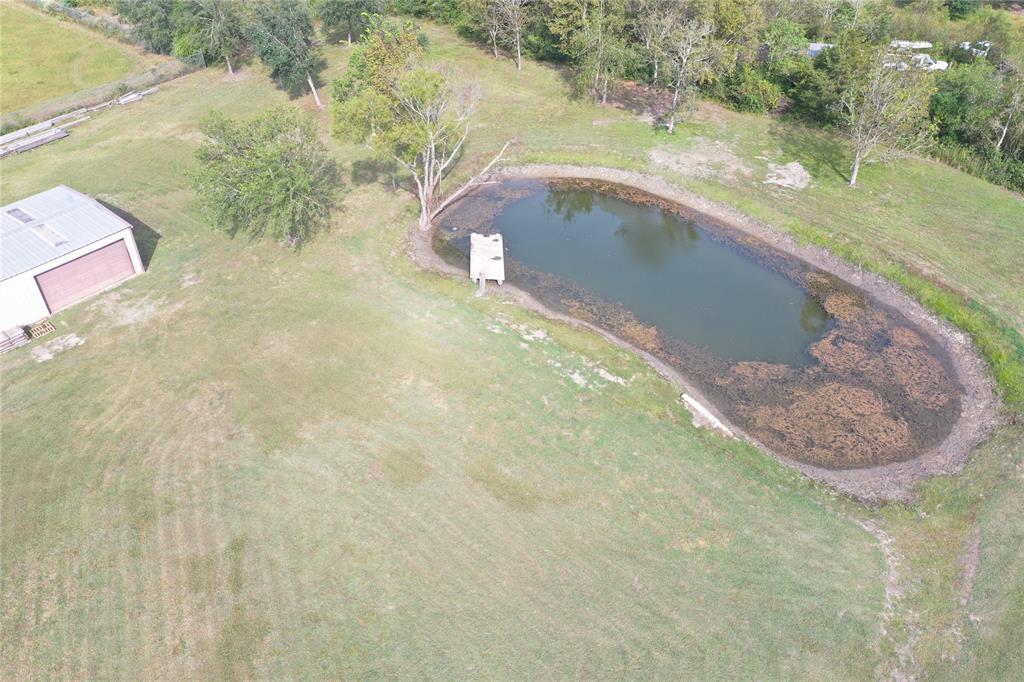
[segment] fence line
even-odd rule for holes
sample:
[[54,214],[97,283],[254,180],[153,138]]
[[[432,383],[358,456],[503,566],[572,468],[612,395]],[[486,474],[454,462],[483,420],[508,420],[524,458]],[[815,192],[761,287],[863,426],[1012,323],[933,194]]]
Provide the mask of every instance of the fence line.
[[91,107],[118,97],[128,92],[146,89],[206,67],[202,50],[188,57],[163,62],[143,71],[132,74],[124,78],[55,98],[4,114],[0,118],[0,128],[4,132],[50,119],[64,113],[78,109]]
[[86,10],[67,6],[58,0],[19,0],[24,4],[47,13],[59,15],[122,42],[134,45],[142,45],[134,35],[130,26],[121,23],[115,19],[98,16]]

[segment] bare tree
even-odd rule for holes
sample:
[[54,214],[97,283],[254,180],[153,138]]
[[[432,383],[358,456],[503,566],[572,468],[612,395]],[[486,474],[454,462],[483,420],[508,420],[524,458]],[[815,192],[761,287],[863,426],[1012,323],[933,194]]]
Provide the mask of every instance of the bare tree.
[[486,32],[493,56],[496,60],[499,56],[498,42],[501,37],[502,19],[499,9],[499,0],[462,0],[464,10],[469,17],[473,25]]
[[996,118],[994,125],[995,130],[998,134],[995,146],[997,151],[1001,151],[1007,138],[1007,134],[1011,127],[1024,111],[1024,64],[1008,62],[1001,75],[1001,84],[1003,92],[1003,105]]
[[868,72],[855,77],[842,93],[838,104],[841,126],[852,145],[854,154],[849,185],[855,187],[861,166],[873,160],[886,160],[895,153],[920,147],[930,140],[934,131],[929,119],[929,103],[933,91],[930,74],[921,69],[891,64],[886,58],[884,50],[877,53]]
[[479,92],[474,84],[463,83],[456,85],[444,70],[419,68],[411,71],[401,78],[394,92],[397,107],[395,123],[383,136],[392,151],[392,157],[410,172],[416,185],[420,208],[420,227],[426,229],[430,225],[442,179],[453,163],[460,155],[470,130],[470,119],[479,101]]
[[709,20],[678,21],[667,34],[660,49],[665,67],[664,77],[672,94],[672,98],[669,110],[664,117],[664,123],[669,133],[673,133],[677,119],[682,111],[690,111],[695,106],[699,84],[711,78],[720,63],[718,46],[714,40],[714,26]]
[[528,10],[531,0],[493,0],[497,14],[500,37],[515,52],[517,69],[522,70],[522,45],[523,35],[529,19]]
[[378,138],[390,149],[391,156],[413,176],[420,205],[419,227],[428,230],[434,217],[453,201],[478,183],[502,157],[510,143],[506,143],[495,157],[477,174],[444,199],[440,201],[442,181],[455,161],[460,157],[470,130],[470,121],[480,99],[477,85],[454,78],[443,68],[423,69],[408,71],[396,85],[394,96],[397,106],[395,118]]

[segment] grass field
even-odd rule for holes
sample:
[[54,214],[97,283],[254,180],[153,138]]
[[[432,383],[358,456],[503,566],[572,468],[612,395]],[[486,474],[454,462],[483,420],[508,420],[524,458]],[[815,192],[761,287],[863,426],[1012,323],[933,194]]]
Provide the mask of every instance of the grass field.
[[27,106],[119,79],[156,61],[154,57],[79,26],[69,21],[62,21],[17,4],[11,0],[0,0],[0,109],[0,113],[12,112]]
[[[85,342],[40,365],[25,348],[4,357],[2,423],[3,660],[10,677],[352,677],[517,678],[634,677],[861,679],[900,671],[940,678],[1008,678],[1023,665],[1019,643],[1024,632],[1024,478],[1021,428],[1007,427],[977,453],[964,475],[930,482],[916,506],[866,509],[815,486],[752,447],[694,428],[672,389],[638,359],[593,335],[545,321],[497,298],[475,299],[472,284],[421,272],[408,263],[401,244],[414,215],[410,202],[359,149],[331,143],[348,176],[332,230],[296,253],[211,232],[183,175],[199,140],[198,119],[211,108],[241,117],[286,99],[252,68],[238,81],[210,69],[165,85],[158,96],[98,117],[58,144],[1,162],[4,202],[63,182],[121,207],[158,234],[140,228],[144,251],[153,251],[148,274],[56,318],[57,336],[74,333]],[[464,175],[511,136],[520,140],[512,159],[596,163],[657,172],[801,234],[824,229],[974,295],[1019,327],[1024,311],[1014,256],[1024,252],[1024,200],[939,165],[918,161],[865,171],[859,191],[844,188],[840,151],[826,137],[766,119],[707,108],[675,138],[651,130],[628,113],[573,100],[560,73],[531,63],[523,73],[431,26],[431,57],[450,60],[484,87],[486,100],[460,173]],[[687,178],[650,163],[655,147],[684,155],[704,145],[727,148],[724,165],[750,171]],[[767,165],[796,159],[813,172],[814,184],[799,194],[771,191],[762,182]],[[342,71],[346,51],[330,48],[331,73]]]

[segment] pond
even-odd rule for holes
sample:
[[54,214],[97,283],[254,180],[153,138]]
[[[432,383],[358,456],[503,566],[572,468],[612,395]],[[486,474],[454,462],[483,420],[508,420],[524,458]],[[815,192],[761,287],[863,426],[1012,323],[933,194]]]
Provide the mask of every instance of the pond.
[[830,328],[829,318],[820,302],[790,279],[747,256],[729,242],[712,239],[699,224],[655,206],[632,203],[621,198],[583,188],[541,189],[510,202],[493,220],[491,229],[503,233],[509,259],[531,269],[555,275],[625,307],[642,323],[655,326],[678,339],[731,360],[756,360],[801,365],[814,361],[807,348]]
[[452,263],[467,267],[470,232],[504,234],[507,280],[551,308],[595,324],[671,364],[702,390],[729,419],[782,455],[827,468],[854,468],[910,459],[943,438],[959,412],[958,388],[942,350],[898,313],[870,301],[860,290],[699,214],[628,187],[580,180],[508,180],[476,190],[442,214],[433,240],[436,251]]

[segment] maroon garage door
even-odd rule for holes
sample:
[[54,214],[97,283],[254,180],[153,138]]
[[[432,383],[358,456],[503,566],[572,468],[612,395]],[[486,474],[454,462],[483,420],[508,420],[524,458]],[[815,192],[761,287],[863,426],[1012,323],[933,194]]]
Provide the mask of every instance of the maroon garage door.
[[38,286],[51,313],[58,311],[92,294],[102,290],[134,274],[134,270],[124,239],[111,244],[35,276]]

